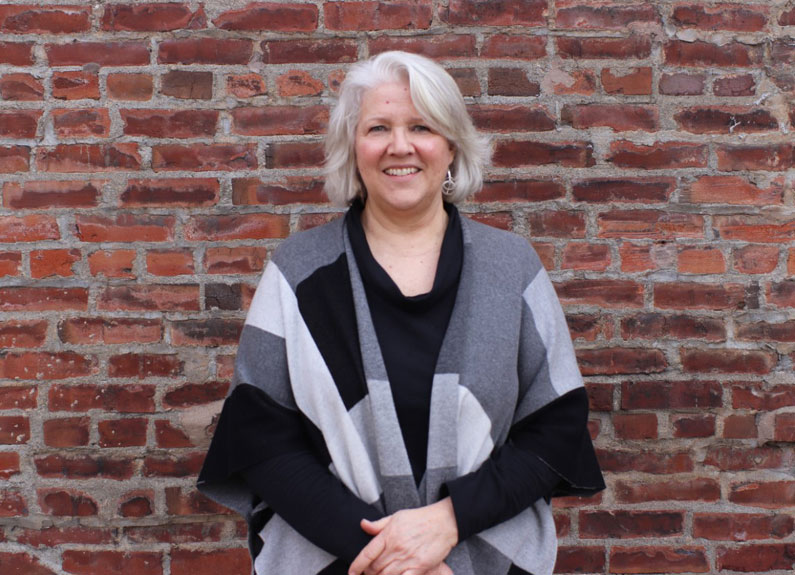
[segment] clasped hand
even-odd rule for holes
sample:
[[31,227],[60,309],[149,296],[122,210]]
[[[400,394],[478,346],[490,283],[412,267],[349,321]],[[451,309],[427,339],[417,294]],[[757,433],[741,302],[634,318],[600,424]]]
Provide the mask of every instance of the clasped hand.
[[362,520],[361,525],[363,530],[374,537],[362,550],[354,560],[349,570],[349,575],[453,575],[452,571],[443,561],[458,541],[458,533],[452,503],[449,497],[438,502],[421,508],[402,510],[374,522]]

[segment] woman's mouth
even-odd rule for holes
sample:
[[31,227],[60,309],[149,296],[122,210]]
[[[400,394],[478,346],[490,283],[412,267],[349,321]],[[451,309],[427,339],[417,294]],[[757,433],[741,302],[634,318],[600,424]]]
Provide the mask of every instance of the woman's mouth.
[[388,175],[393,176],[403,176],[410,175],[416,173],[420,171],[417,167],[404,167],[402,168],[388,168],[383,171]]

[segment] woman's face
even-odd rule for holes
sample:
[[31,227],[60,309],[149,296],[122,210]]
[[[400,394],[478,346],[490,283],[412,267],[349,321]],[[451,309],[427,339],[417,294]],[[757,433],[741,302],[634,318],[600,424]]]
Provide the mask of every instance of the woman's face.
[[378,209],[386,215],[401,215],[412,211],[419,212],[441,206],[441,187],[448,169],[454,158],[454,151],[447,139],[432,130],[424,121],[412,103],[408,83],[404,82],[383,84],[364,93],[355,138],[355,151],[358,170],[367,192],[367,205],[369,209]]

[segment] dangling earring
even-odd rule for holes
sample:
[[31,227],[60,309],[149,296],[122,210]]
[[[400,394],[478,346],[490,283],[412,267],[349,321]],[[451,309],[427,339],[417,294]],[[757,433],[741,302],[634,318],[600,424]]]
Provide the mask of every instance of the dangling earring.
[[451,196],[454,191],[455,183],[452,177],[451,171],[448,168],[446,178],[442,185],[442,191],[443,195],[447,196]]

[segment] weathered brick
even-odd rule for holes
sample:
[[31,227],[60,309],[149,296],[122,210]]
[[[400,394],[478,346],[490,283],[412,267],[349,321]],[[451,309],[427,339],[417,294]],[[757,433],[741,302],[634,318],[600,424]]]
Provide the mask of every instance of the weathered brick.
[[617,439],[628,440],[635,440],[654,439],[658,437],[658,422],[656,414],[650,413],[632,413],[628,414],[614,414],[612,419],[615,435]]
[[686,109],[674,115],[674,119],[682,130],[695,133],[719,134],[764,132],[778,130],[778,122],[771,112],[763,109],[743,107],[695,107]]
[[162,553],[158,552],[139,551],[75,550],[70,549],[63,552],[63,567],[67,572],[79,575],[119,575],[133,573],[137,575],[162,575]]
[[323,82],[314,77],[308,72],[301,70],[292,70],[279,76],[276,80],[279,95],[285,98],[289,98],[307,96],[316,96],[322,94],[324,87]]
[[53,380],[94,375],[98,372],[97,358],[93,356],[84,356],[71,351],[61,351],[59,352],[33,352],[7,353],[0,358],[0,378],[28,380]]
[[107,93],[109,98],[115,100],[144,101],[151,99],[153,92],[153,80],[151,75],[147,74],[132,74],[112,73],[107,76]]
[[231,75],[226,77],[226,90],[228,94],[240,98],[250,98],[266,94],[267,92],[267,84],[265,78],[259,74],[253,73],[241,74]]
[[755,93],[756,83],[752,74],[741,74],[722,77],[715,80],[713,84],[713,93],[717,96],[753,96]]
[[[38,347],[45,342],[47,334],[47,322],[36,320],[9,320],[5,321],[0,321],[0,347],[5,348],[15,348]],[[3,406],[0,402],[0,410]]]
[[542,85],[546,91],[559,95],[590,95],[594,93],[596,89],[596,77],[592,70],[584,69],[563,70],[556,68],[546,73]]
[[795,166],[795,145],[789,144],[749,146],[739,145],[719,145],[716,149],[719,170],[725,171],[763,170],[768,171],[783,171]]
[[168,96],[180,99],[194,99],[207,100],[212,99],[213,91],[213,73],[200,71],[171,70],[161,76],[161,92],[164,96]]
[[73,181],[52,180],[48,181],[7,182],[3,186],[3,205],[8,208],[23,209],[44,209],[93,207],[97,205],[105,180],[85,180]]
[[145,517],[153,514],[154,502],[154,494],[152,490],[141,490],[127,493],[123,495],[120,501],[118,514],[123,517]]
[[426,29],[430,27],[433,13],[433,6],[426,0],[413,3],[360,1],[356,2],[342,1],[323,4],[325,27],[330,30],[351,30]]
[[573,546],[562,546],[558,548],[555,566],[555,572],[564,574],[573,573],[600,573],[604,572],[606,564],[605,551],[604,547],[600,546],[595,547]]
[[505,181],[486,181],[481,191],[474,197],[477,202],[510,202],[545,201],[563,197],[565,193],[563,186],[557,182],[544,180],[529,180],[512,179]]
[[665,409],[714,408],[721,406],[723,393],[721,385],[714,381],[685,381],[645,381],[623,382],[621,389],[621,407],[626,410],[639,409]]
[[86,493],[72,490],[39,490],[39,502],[43,512],[49,515],[79,517],[94,516],[98,515],[99,507],[97,503],[91,496]]
[[137,170],[141,169],[141,159],[137,143],[117,143],[115,144],[61,144],[53,147],[39,148],[36,155],[36,163],[41,171],[70,173],[83,172],[103,172]]
[[90,7],[75,5],[53,6],[20,5],[16,6],[7,4],[0,6],[0,32],[16,34],[68,34],[86,32],[90,29]]
[[198,285],[150,284],[142,284],[140,285],[118,286],[109,286],[102,289],[98,297],[97,306],[99,310],[116,311],[197,311],[199,307],[199,289]]
[[309,106],[305,107],[287,106],[267,106],[269,107],[239,108],[232,111],[233,131],[238,134],[259,136],[293,134],[316,134],[324,131],[328,120],[328,109],[324,106]]
[[576,279],[558,283],[555,287],[558,296],[564,304],[597,305],[608,307],[642,307],[643,295],[643,285],[629,280],[613,280],[605,279],[583,280]]
[[[475,37],[471,35],[457,34],[455,35],[438,35],[424,36],[420,35],[404,36],[381,36],[368,40],[368,50],[371,55],[390,50],[400,50],[424,55],[431,58],[468,58],[476,53]],[[519,49],[520,54],[525,52]],[[489,56],[485,52],[483,56]]]
[[84,288],[28,287],[24,286],[0,287],[0,311],[44,311],[83,310],[87,309],[88,299],[88,290]]
[[481,51],[481,55],[486,58],[492,58],[526,60],[536,60],[544,57],[547,53],[546,47],[547,39],[543,36],[528,36],[497,34],[486,38]]
[[158,48],[158,62],[162,64],[211,64],[224,65],[247,64],[251,58],[253,51],[252,41],[247,39],[219,38],[206,37],[202,38],[195,38],[188,39],[174,39],[161,41]]
[[70,100],[91,99],[96,100],[100,99],[99,76],[95,73],[80,71],[62,71],[53,73],[52,82],[52,96],[57,99]]
[[107,109],[56,110],[52,112],[53,127],[57,136],[62,139],[77,138],[107,138],[110,132],[110,116]]
[[582,59],[643,59],[651,56],[651,42],[648,37],[632,35],[627,38],[562,37],[556,37],[557,54],[563,58]]
[[4,173],[25,172],[29,171],[30,165],[30,148],[26,146],[20,146],[16,145],[6,146],[0,145],[0,173]]
[[681,142],[660,142],[650,145],[640,145],[625,141],[616,141],[611,143],[608,161],[619,167],[649,169],[671,169],[693,167],[707,167],[707,149],[706,145]]
[[593,146],[586,142],[540,142],[516,140],[510,139],[496,142],[493,161],[495,165],[505,167],[511,166],[556,164],[568,167],[588,167],[596,164],[593,156]]
[[665,73],[660,76],[658,87],[661,94],[681,96],[694,95],[701,95],[704,91],[706,78],[704,74],[695,74],[678,72],[680,73]]
[[743,373],[763,375],[772,371],[776,364],[777,360],[775,353],[755,350],[717,349],[709,349],[683,348],[680,352],[682,364],[685,371],[694,372]]
[[160,341],[162,334],[162,321],[158,319],[132,318],[77,317],[61,320],[58,324],[58,335],[61,341],[73,344],[91,344],[154,343]]
[[771,212],[767,215],[722,216],[715,216],[713,225],[723,240],[737,240],[762,243],[782,243],[791,242],[795,237],[795,219],[785,211],[777,212]]
[[[182,385],[169,391],[164,395],[163,404],[169,408],[185,408],[217,402],[223,400],[227,394],[229,387],[229,382],[214,381],[210,381],[199,384],[188,384]],[[236,331],[239,332],[239,325]]]
[[42,114],[42,111],[32,110],[13,110],[0,112],[0,138],[28,139],[36,137],[38,122]]
[[638,130],[643,131],[655,131],[658,127],[659,120],[657,108],[647,106],[634,106],[623,104],[583,104],[564,106],[561,112],[561,120],[576,129],[588,129],[598,127],[608,127],[618,132]]
[[682,512],[649,511],[581,511],[579,515],[580,535],[585,538],[614,538],[667,537],[682,534],[684,529],[684,517]]
[[89,266],[89,271],[92,276],[104,276],[108,278],[114,277],[119,278],[134,278],[133,268],[136,255],[135,250],[98,250],[88,255],[87,259]]
[[118,458],[104,457],[97,454],[96,450],[92,449],[91,454],[81,455],[74,454],[66,455],[50,455],[34,458],[34,463],[38,474],[43,477],[52,478],[84,479],[105,478],[116,480],[125,480],[131,477],[134,469],[132,460]]
[[665,65],[691,67],[755,67],[763,63],[763,51],[761,46],[751,46],[737,42],[732,42],[722,45],[714,44],[703,41],[687,42],[679,40],[670,40],[663,45]]
[[561,269],[575,269],[582,270],[603,271],[607,269],[611,262],[611,258],[609,246],[605,244],[579,243],[568,243],[564,250],[561,265]]
[[89,432],[90,420],[86,417],[70,417],[66,418],[50,419],[43,422],[43,436],[45,445],[52,447],[72,447],[87,446],[89,442]]
[[615,491],[617,501],[621,503],[645,503],[655,501],[705,501],[710,502],[719,501],[721,494],[720,483],[714,479],[696,477],[687,479],[677,480],[649,481],[645,479],[637,482],[620,480],[616,482]]
[[207,206],[216,204],[219,198],[220,188],[218,180],[213,178],[193,178],[187,179],[162,178],[158,179],[130,179],[120,197],[121,205],[127,207],[144,207],[149,206],[172,207]]
[[251,570],[249,554],[245,548],[239,548],[212,550],[204,550],[182,549],[177,548],[171,552],[171,575],[212,575],[220,571],[227,570],[233,572],[245,573]]
[[770,186],[766,188],[758,186],[739,176],[701,176],[682,191],[682,201],[690,203],[706,203],[744,205],[765,205],[782,204],[784,187],[780,181],[771,182]]
[[721,570],[758,573],[778,570],[791,571],[795,565],[795,546],[788,544],[753,544],[737,548],[719,547],[716,559],[716,567]]
[[183,374],[184,364],[176,354],[148,354],[128,353],[124,354],[111,356],[108,361],[108,376],[112,378],[132,378],[143,379],[149,377],[173,377]]
[[175,110],[131,109],[122,109],[120,113],[124,134],[131,136],[142,136],[156,138],[189,138],[210,137],[215,134],[219,112],[215,110]]
[[741,505],[773,509],[780,509],[784,507],[791,507],[795,502],[795,481],[774,481],[772,482],[762,482],[740,483],[731,486],[728,499],[732,502]]
[[152,146],[152,166],[155,171],[185,170],[206,171],[224,171],[254,169],[257,167],[256,144],[191,144],[187,145],[171,144]]
[[142,446],[146,444],[147,419],[143,418],[131,418],[129,419],[104,420],[98,422],[99,447],[119,447]]
[[357,60],[357,45],[354,39],[335,38],[323,39],[308,39],[265,40],[261,43],[262,59],[265,64],[304,63],[349,63]]
[[242,246],[240,247],[210,247],[205,251],[204,266],[207,273],[218,274],[248,274],[262,272],[267,255],[267,248],[256,246]]
[[726,337],[726,329],[723,319],[686,315],[670,315],[653,312],[633,315],[621,319],[621,334],[623,339],[662,339],[666,338],[687,339],[696,339],[704,341],[723,341]]
[[81,255],[80,250],[74,249],[55,249],[53,250],[35,250],[30,253],[30,263],[31,277],[36,279],[57,276],[62,277],[66,277],[74,275],[73,265],[81,260]]
[[78,385],[54,385],[50,387],[48,398],[50,411],[61,411],[82,412],[94,409],[125,413],[150,413],[154,411],[154,385],[128,384],[121,385],[105,385],[101,386],[88,384]]
[[149,64],[150,56],[148,47],[145,42],[86,42],[77,41],[65,44],[45,44],[44,48],[51,66],[81,66],[89,64],[95,64],[101,66],[141,66]]
[[655,349],[631,348],[617,348],[589,349],[583,349],[577,350],[577,360],[583,375],[612,375],[657,373],[665,371],[667,367],[667,362],[662,351]]
[[[225,345],[233,345],[237,344],[243,324],[240,319],[231,319],[217,318],[209,320],[189,320],[172,322],[170,326],[170,334],[173,344],[177,346],[191,346],[214,347]],[[223,310],[225,306],[215,306]]]
[[708,6],[693,4],[687,4],[676,6],[672,14],[672,22],[680,27],[710,30],[726,30],[748,32],[763,31],[766,27],[769,11],[766,6],[739,5],[724,3]]
[[612,573],[705,573],[710,571],[710,565],[704,547],[654,547],[646,546],[644,547],[615,547],[611,550],[609,559]]
[[40,80],[33,75],[21,73],[13,74],[4,74],[0,79],[0,95],[4,101],[40,101],[44,99],[44,88]]
[[488,71],[488,92],[490,95],[507,96],[536,96],[540,94],[540,87],[538,83],[528,80],[527,73],[523,68],[500,68],[490,67]]
[[624,30],[632,24],[645,24],[660,23],[660,18],[654,5],[641,3],[624,5],[607,3],[594,6],[580,0],[565,2],[556,2],[555,27],[561,29],[599,29]]
[[33,43],[29,42],[14,42],[0,41],[0,63],[16,66],[29,66],[34,63],[32,51]]
[[[312,178],[288,178],[284,184],[273,182],[264,182],[257,178],[234,178],[232,184],[232,202],[236,205],[282,205],[312,203],[322,203],[326,201],[326,197],[323,191],[322,181]],[[304,152],[308,152],[310,157],[314,156],[314,146],[297,145],[293,146],[289,143],[281,143],[272,147],[274,167],[288,167],[299,161]]]
[[176,249],[174,250],[155,250],[147,252],[146,257],[146,266],[148,273],[160,276],[172,276],[190,274],[194,274],[193,255],[192,249]]
[[166,3],[146,3],[137,5],[113,4],[106,6],[102,16],[101,24],[102,30],[115,31],[161,32],[183,29],[200,29],[206,27],[206,17],[201,6],[194,12],[186,4]]
[[77,215],[75,220],[76,234],[80,240],[88,242],[153,242],[170,241],[173,237],[173,231],[175,223],[175,216],[160,216],[140,215],[128,213],[121,213],[114,218],[97,215]]
[[255,31],[306,32],[311,32],[317,28],[318,18],[318,8],[311,4],[297,4],[270,2],[255,2],[247,5],[241,9],[225,11],[213,20],[214,25],[219,29],[228,30]]
[[704,218],[699,215],[653,210],[615,210],[602,213],[598,216],[598,236],[604,238],[653,239],[664,240],[684,237],[697,238],[703,237]]
[[671,422],[673,430],[673,434],[675,438],[697,438],[714,436],[716,427],[716,419],[714,415],[680,415],[671,416]]
[[597,456],[603,471],[619,473],[626,472],[641,472],[659,475],[671,475],[669,474],[691,472],[694,467],[694,462],[689,452],[665,452],[658,450],[653,451],[643,450],[634,451],[626,450],[606,450],[597,448]]
[[185,229],[185,237],[190,240],[199,241],[207,240],[216,241],[235,239],[253,239],[282,238],[287,236],[289,231],[289,217],[282,215],[261,213],[255,214],[204,216],[198,216],[191,218]]

